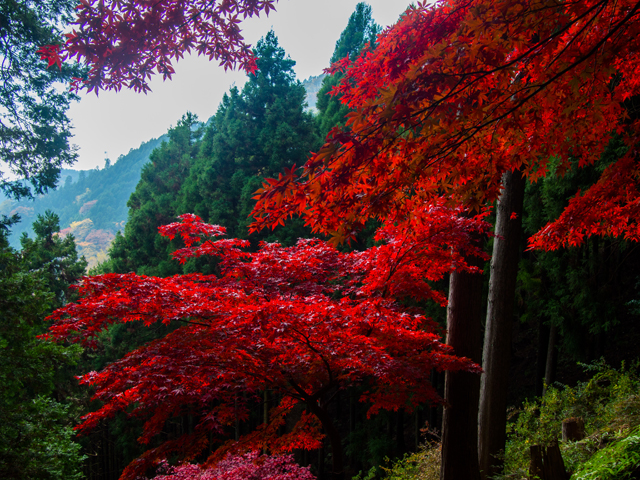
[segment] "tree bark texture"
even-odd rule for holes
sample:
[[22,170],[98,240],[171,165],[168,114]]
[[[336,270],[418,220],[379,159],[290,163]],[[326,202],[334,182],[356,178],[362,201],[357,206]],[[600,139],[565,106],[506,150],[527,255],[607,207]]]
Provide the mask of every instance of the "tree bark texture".
[[580,417],[572,417],[566,419],[562,421],[562,438],[563,442],[572,441],[579,441],[585,438],[585,433],[584,420]]
[[555,381],[555,376],[557,361],[557,346],[558,327],[554,325],[550,327],[550,331],[547,352],[547,356],[545,372],[545,386],[543,390],[543,396],[546,391],[547,387],[552,385]]
[[522,214],[525,184],[525,179],[519,171],[508,171],[503,176],[503,190],[497,203],[495,233],[491,264],[482,366],[484,371],[481,378],[480,399],[478,423],[478,452],[482,478],[498,474],[502,469],[502,463],[497,456],[505,448],[506,436],[506,414],[509,370],[510,362],[516,280],[521,249]]
[[544,389],[544,383],[545,377],[547,356],[548,342],[550,330],[548,326],[544,324],[543,320],[539,318],[538,333],[538,344],[536,373],[535,386],[535,396],[538,397],[542,396]]
[[344,454],[341,440],[341,436],[335,425],[331,416],[323,406],[317,402],[310,401],[306,403],[308,410],[315,415],[319,419],[331,445],[332,461],[332,471],[330,476],[331,480],[343,480],[345,476],[344,465]]
[[[479,480],[480,476],[477,451],[477,415],[480,380],[479,375],[467,372],[445,372],[445,404],[442,426],[442,445],[441,480]],[[483,279],[482,275],[463,272],[453,272],[450,277],[449,298],[447,313],[447,344],[453,347],[456,355],[467,357],[478,363],[480,362],[481,350],[482,285]]]
[[564,463],[558,444],[554,443],[548,447],[533,444],[530,448],[530,457],[529,480],[568,480],[569,476],[566,471]]

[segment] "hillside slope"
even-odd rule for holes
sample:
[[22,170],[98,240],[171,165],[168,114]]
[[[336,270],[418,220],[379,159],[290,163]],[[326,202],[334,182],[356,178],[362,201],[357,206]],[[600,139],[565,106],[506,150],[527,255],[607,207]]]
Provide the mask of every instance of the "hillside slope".
[[12,215],[16,213],[20,215],[22,221],[14,226],[10,240],[12,246],[19,249],[19,238],[24,232],[33,237],[31,226],[38,214],[42,214],[48,209],[57,213],[60,218],[60,225],[66,233],[74,233],[80,253],[85,255],[91,267],[102,257],[111,240],[117,231],[123,229],[127,216],[127,201],[139,181],[142,168],[148,161],[151,153],[167,137],[163,136],[143,143],[139,147],[120,157],[114,164],[104,168],[86,171],[62,170],[59,189],[32,200],[17,201],[4,198],[0,205],[0,215]]

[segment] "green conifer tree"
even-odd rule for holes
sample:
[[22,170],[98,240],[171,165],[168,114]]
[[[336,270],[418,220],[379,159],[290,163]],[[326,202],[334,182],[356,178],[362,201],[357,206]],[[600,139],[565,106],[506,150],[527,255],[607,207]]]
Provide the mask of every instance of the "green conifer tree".
[[140,180],[128,202],[129,212],[124,235],[118,234],[112,244],[110,251],[110,260],[102,268],[107,271],[122,273],[133,271],[143,274],[167,276],[181,272],[180,266],[170,258],[171,247],[169,242],[158,234],[158,227],[173,222],[180,212],[176,210],[176,200],[200,147],[201,127],[196,115],[187,112],[175,127],[169,130],[169,139],[153,151],[150,157],[150,162],[143,167]]
[[74,365],[80,354],[80,346],[68,347],[36,338],[46,330],[43,319],[57,300],[55,294],[48,289],[48,272],[43,269],[30,269],[8,245],[5,234],[0,233],[0,386],[0,478],[7,479],[79,480],[82,476],[80,446],[73,441],[73,421],[69,406],[53,399],[57,391],[57,375],[60,370]]
[[[357,4],[356,8],[350,17],[347,25],[336,44],[331,60],[331,64],[346,57],[352,60],[358,57],[367,44],[374,47],[377,34],[381,32],[381,28],[372,18],[371,6],[362,2]],[[318,94],[316,107],[319,113],[317,119],[320,132],[323,139],[332,127],[345,124],[345,116],[349,111],[348,107],[341,103],[339,97],[329,95],[330,90],[341,82],[344,75],[337,73],[324,78]]]
[[295,62],[288,57],[280,46],[274,33],[270,32],[266,37],[258,42],[254,52],[257,57],[258,71],[250,76],[242,91],[234,88],[226,95],[206,131],[200,153],[181,192],[180,211],[195,213],[210,222],[226,226],[231,237],[247,238],[248,216],[252,209],[254,192],[261,187],[264,178],[276,175],[286,167],[304,162],[309,152],[320,145],[311,114],[304,111],[305,89],[295,78],[293,70]]
[[[149,275],[166,276],[186,271],[210,271],[215,266],[194,260],[183,267],[169,257],[175,246],[158,234],[158,226],[173,222],[180,213],[195,213],[208,222],[226,226],[230,237],[248,238],[248,216],[253,207],[253,195],[266,177],[277,175],[285,167],[304,162],[309,152],[319,147],[320,142],[312,114],[304,111],[305,89],[296,79],[292,68],[295,64],[278,44],[275,34],[271,32],[258,42],[254,51],[258,68],[241,90],[234,87],[224,97],[216,113],[201,131],[194,115],[187,114],[169,134],[169,140],[152,153],[149,164],[144,167],[140,181],[128,203],[130,209],[124,235],[118,235],[112,244],[109,261],[102,270],[123,273],[131,271]],[[265,233],[258,239],[277,240],[290,245],[309,231],[302,229],[300,221],[275,234]]]
[[50,211],[46,211],[43,215],[38,215],[33,227],[36,237],[32,240],[25,232],[21,238],[22,247],[21,256],[23,268],[29,271],[40,271],[46,287],[54,296],[50,304],[50,311],[63,306],[69,299],[69,286],[77,282],[84,273],[87,265],[84,257],[78,258],[74,236],[70,235],[63,237],[56,235],[60,228],[58,215]]

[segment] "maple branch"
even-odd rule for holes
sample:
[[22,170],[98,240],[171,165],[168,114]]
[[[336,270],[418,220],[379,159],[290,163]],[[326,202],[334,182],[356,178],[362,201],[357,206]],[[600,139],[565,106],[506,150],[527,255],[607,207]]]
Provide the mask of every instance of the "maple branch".
[[208,324],[196,322],[191,320],[178,319],[174,319],[172,320],[188,324],[201,326],[209,328],[211,327],[211,324]]
[[[517,111],[556,81],[595,55],[605,42],[616,36],[623,26],[629,23],[636,14],[638,2],[622,19],[615,23],[611,18],[611,25],[604,37],[600,38],[592,48],[541,83],[521,85],[515,91],[504,95],[502,100],[494,102],[488,115],[458,130],[455,134],[444,140],[437,152],[423,156],[415,171],[407,173],[410,178],[420,178],[426,170],[441,162],[475,137],[486,128],[497,124]],[[447,95],[425,108],[413,111],[403,117],[381,118],[365,131],[353,135],[351,144],[332,157],[330,163],[310,167],[306,165],[295,182],[303,183],[305,177],[311,175],[320,168],[330,168],[355,149],[359,149],[367,139],[372,137],[382,130],[398,123],[408,125],[413,129],[420,128],[430,121],[437,108],[471,88],[489,74],[479,75],[477,71],[472,75],[468,72],[463,73]],[[531,60],[531,55],[553,39],[564,33],[573,25],[587,18],[587,22],[570,41],[569,45],[573,44],[579,36],[584,34],[607,5],[608,1],[602,1],[592,6],[586,11],[565,24],[551,35],[532,46],[521,55],[498,67],[483,72],[495,72],[512,66],[519,61],[526,60],[527,54]],[[406,129],[396,129],[395,134],[387,134],[375,150],[360,158],[356,168],[342,174],[352,179],[362,178],[377,157],[395,146],[398,139],[405,135]],[[397,187],[404,184],[405,179],[399,177],[387,184],[385,189],[369,199],[371,207],[398,191]],[[555,54],[546,68],[556,63],[567,50],[566,44],[561,51]],[[275,195],[278,191],[274,189],[264,195],[264,199],[269,198],[270,193]],[[526,93],[514,103],[513,98],[521,93]],[[505,112],[501,108],[508,103],[512,103]],[[332,201],[338,205],[350,199]],[[316,223],[313,231],[322,230]],[[418,116],[419,122],[410,121]],[[329,143],[322,148],[331,148]]]
[[299,394],[299,399],[305,401],[307,404],[311,402],[311,395],[307,394],[305,390],[296,383],[292,376],[288,375],[287,376],[287,381],[292,388]]
[[[160,322],[164,323],[162,318],[157,314],[142,312],[135,312],[130,315],[152,318],[156,320],[156,323]],[[211,324],[200,323],[192,320],[187,320],[179,318],[174,318],[170,321],[175,321],[183,323],[201,326],[209,328]],[[209,318],[215,318],[218,316],[213,316]]]
[[313,347],[311,342],[310,335],[308,336],[304,335],[301,331],[293,327],[290,327],[291,330],[299,335],[305,340],[304,344],[305,343],[309,349],[315,353],[321,360],[324,364],[328,374],[329,378],[329,384],[333,384],[333,375],[332,370],[328,361],[317,349]]
[[[577,23],[594,10],[602,11],[609,0],[602,1],[569,22],[547,38],[538,42],[519,56],[508,62],[492,69],[458,73],[439,72],[435,75],[443,78],[452,77],[457,77],[458,81],[445,96],[422,109],[415,111],[403,118],[388,120],[389,123],[410,123],[409,119],[428,114],[418,122],[411,124],[413,128],[424,125],[435,113],[437,107],[446,103],[453,98],[472,88],[476,83],[489,76],[523,61],[523,59],[531,59],[530,55],[544,45],[549,43],[553,39],[559,37],[573,25]],[[464,130],[458,136],[462,140],[446,148],[434,158],[434,162],[428,163],[424,168],[434,165],[439,159],[447,156],[473,137],[475,133],[465,137]],[[382,153],[392,146],[405,132],[401,132],[387,139],[387,148],[383,147],[375,153],[371,154],[369,161],[373,161],[376,155]],[[384,128],[386,123],[384,121],[376,124],[366,133],[357,135],[361,139],[367,139]],[[493,122],[489,121],[466,129],[466,131],[480,130]],[[497,118],[495,122],[509,115],[529,99],[525,99],[525,101],[515,105],[512,110]],[[568,47],[568,45],[554,58],[547,68],[555,62]],[[518,93],[524,89],[505,95],[505,100]],[[474,81],[464,82],[468,77],[474,77]],[[589,21],[593,22],[597,16],[597,12]],[[356,147],[345,148],[345,153]],[[368,164],[365,158],[362,169]],[[494,112],[502,102],[495,107]],[[550,83],[557,78],[552,78]],[[571,41],[575,41],[575,36]]]
[[[454,152],[464,144],[473,138],[486,127],[492,124],[496,124],[512,114],[547,87],[594,55],[606,41],[610,39],[617,30],[630,21],[633,16],[635,16],[640,6],[638,1],[625,18],[620,21],[608,34],[598,41],[594,47],[581,57],[558,72],[544,82],[539,84],[529,84],[523,86],[512,95],[533,89],[533,91],[521,99],[506,111],[494,118],[489,118],[486,120],[461,130],[459,134],[454,139],[458,139],[448,146],[440,150],[436,156],[428,157],[432,160],[421,167],[422,171],[435,165],[438,161]],[[495,106],[493,111],[497,111],[498,107],[508,102],[513,97],[505,95],[504,99]],[[405,118],[409,119],[419,114],[419,111]],[[415,125],[421,125],[426,122],[420,121]]]
[[510,110],[495,119],[496,122],[506,117],[556,80],[564,75],[588,59],[597,52],[600,48],[614,33],[631,19],[636,13],[640,7],[640,2],[637,2],[633,8],[625,18],[612,30],[607,35],[597,42],[595,46],[585,54],[573,63],[561,70],[549,79],[541,84],[537,85],[528,85],[523,87],[521,91],[524,91],[530,89],[534,89],[534,92],[530,94],[523,99]]

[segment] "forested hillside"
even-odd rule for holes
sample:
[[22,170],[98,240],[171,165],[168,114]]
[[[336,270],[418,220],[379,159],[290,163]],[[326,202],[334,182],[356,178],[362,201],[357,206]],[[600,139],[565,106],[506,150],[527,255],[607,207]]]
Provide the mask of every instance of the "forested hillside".
[[[117,236],[110,252],[110,260],[103,268],[120,273],[135,271],[151,275],[165,276],[181,272],[183,268],[169,257],[175,245],[158,235],[158,228],[175,220],[178,214],[194,213],[212,223],[224,225],[231,237],[248,238],[249,215],[254,205],[252,197],[265,177],[275,175],[283,169],[304,161],[309,151],[319,148],[320,140],[313,115],[305,110],[305,88],[294,78],[293,67],[294,63],[278,44],[276,35],[272,32],[256,45],[258,72],[250,76],[242,90],[233,87],[224,97],[215,115],[203,126],[189,113],[168,133],[168,140],[152,153],[149,163],[143,168],[140,181],[128,202],[129,214],[123,236]],[[252,237],[253,241],[278,238],[286,244],[291,244],[309,233],[298,226],[286,229],[276,236],[270,234]],[[196,268],[192,263],[184,268]]]
[[325,74],[321,74],[316,76],[312,76],[302,82],[306,92],[306,98],[307,108],[312,111],[316,111],[316,105],[319,91],[321,87],[322,82],[326,75]]
[[136,187],[142,168],[149,160],[150,153],[162,142],[164,136],[144,143],[139,147],[122,156],[114,163],[106,162],[104,168],[86,171],[62,170],[58,187],[46,194],[33,199],[15,200],[5,198],[0,205],[0,215],[11,216],[18,213],[22,220],[11,228],[10,244],[15,247],[19,246],[21,234],[33,235],[31,225],[38,215],[43,215],[48,210],[55,212],[59,217],[64,233],[74,233],[80,254],[85,256],[91,267],[106,258],[106,252],[116,233],[123,228],[127,217],[127,200]]
[[[77,30],[65,43],[40,50],[53,68],[67,55],[88,62],[81,88],[146,90],[149,75],[170,72],[176,56],[193,45],[226,64],[244,66],[248,79],[242,88],[232,87],[206,123],[187,112],[167,133],[98,170],[63,174],[60,188],[32,202],[5,200],[1,205],[0,256],[0,478],[268,480],[538,480],[634,479],[640,471],[640,161],[640,75],[640,3],[634,1],[452,0],[410,7],[394,26],[384,30],[374,21],[370,5],[359,3],[335,45],[328,75],[314,79],[319,94],[315,109],[308,108],[308,91],[294,75],[294,64],[272,30],[249,50],[238,35],[237,17],[270,10],[274,2],[242,0],[218,3],[170,0],[156,4],[104,0],[96,10],[89,1],[79,4]],[[33,225],[11,248],[5,228],[15,212],[24,218],[14,235]],[[94,269],[73,289],[87,266],[78,253],[90,254]],[[110,244],[107,256],[95,247]]]
[[[17,213],[23,221],[13,226],[9,239],[12,246],[17,247],[22,233],[32,234],[31,224],[38,215],[42,215],[48,209],[59,215],[62,235],[74,234],[80,254],[85,256],[91,267],[107,260],[107,251],[117,232],[124,230],[128,212],[127,203],[139,180],[144,165],[148,162],[152,151],[169,138],[165,136],[145,142],[137,148],[132,148],[128,154],[122,156],[114,163],[107,161],[103,168],[87,171],[65,169],[61,170],[57,188],[32,199],[13,200],[0,192],[0,214],[10,217]],[[304,98],[307,103],[307,108],[315,106],[316,97],[324,75],[308,78],[304,86]]]

